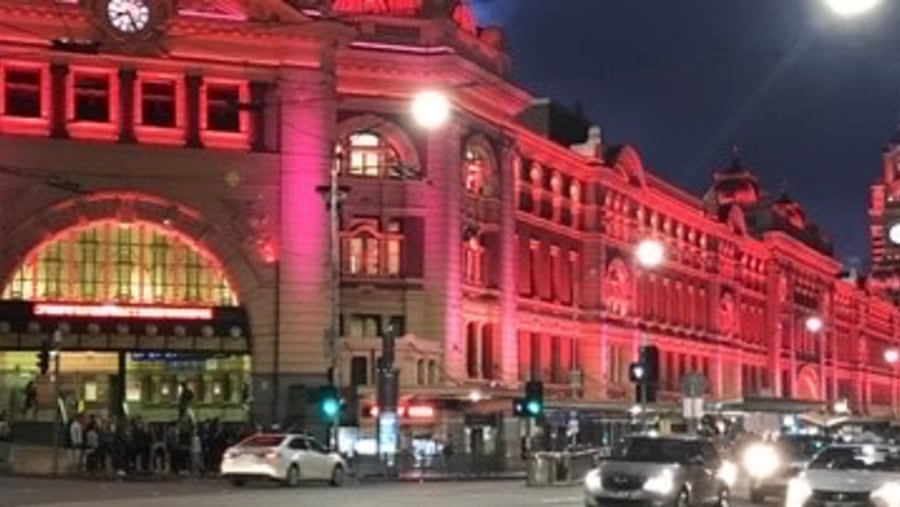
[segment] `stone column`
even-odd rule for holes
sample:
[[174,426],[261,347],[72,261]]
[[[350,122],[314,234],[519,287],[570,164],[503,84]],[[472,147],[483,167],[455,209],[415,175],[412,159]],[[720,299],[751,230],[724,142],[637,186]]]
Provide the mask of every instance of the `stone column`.
[[515,215],[515,183],[520,173],[522,161],[513,147],[509,146],[500,154],[499,174],[501,206],[500,229],[500,253],[501,257],[500,292],[500,324],[499,328],[501,379],[504,384],[511,386],[518,382],[518,334],[516,314],[517,298],[517,283],[519,248],[516,240]]
[[135,118],[135,85],[137,77],[136,70],[128,68],[119,69],[119,124],[120,128],[119,135],[119,142],[124,143],[131,143],[135,142],[135,123],[139,120]]
[[51,107],[51,136],[55,138],[68,138],[67,123],[67,77],[69,73],[69,68],[67,63],[52,63],[50,67],[51,81],[51,93],[50,97]]
[[185,75],[186,113],[186,146],[190,148],[201,148],[203,145],[200,134],[201,126],[201,120],[200,116],[201,112],[201,100],[202,76],[195,72],[190,72]]
[[425,319],[423,335],[444,342],[444,373],[450,382],[466,378],[466,340],[462,314],[461,269],[462,222],[461,217],[462,182],[461,173],[461,140],[463,129],[461,125],[452,122],[424,135],[427,156],[425,165],[428,169],[427,177],[432,183],[425,191],[427,206],[425,213],[424,251]]

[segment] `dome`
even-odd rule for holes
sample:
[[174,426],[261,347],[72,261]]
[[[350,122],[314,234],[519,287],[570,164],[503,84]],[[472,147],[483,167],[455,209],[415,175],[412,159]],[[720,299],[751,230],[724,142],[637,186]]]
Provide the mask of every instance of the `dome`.
[[707,199],[718,205],[735,203],[741,205],[755,204],[759,201],[761,194],[760,186],[757,178],[752,169],[744,165],[736,154],[730,166],[715,173],[712,187],[707,195]]
[[470,7],[461,0],[334,0],[332,11],[336,13],[378,15],[405,17],[436,16],[443,16],[450,17],[462,29],[473,34],[477,32],[477,21]]
[[801,230],[806,227],[806,219],[805,214],[801,206],[788,195],[787,192],[782,192],[781,196],[773,202],[772,206],[773,210],[780,214],[793,226]]

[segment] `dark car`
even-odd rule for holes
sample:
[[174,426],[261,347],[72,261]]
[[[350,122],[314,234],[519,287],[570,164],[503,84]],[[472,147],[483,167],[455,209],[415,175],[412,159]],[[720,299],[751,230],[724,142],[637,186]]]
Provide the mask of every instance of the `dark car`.
[[587,474],[585,481],[585,507],[594,507],[621,504],[661,507],[683,507],[701,505],[715,505],[726,507],[730,502],[730,486],[736,473],[734,465],[723,459],[712,442],[701,437],[682,435],[657,436],[651,435],[638,435],[625,438],[613,451],[612,457]]

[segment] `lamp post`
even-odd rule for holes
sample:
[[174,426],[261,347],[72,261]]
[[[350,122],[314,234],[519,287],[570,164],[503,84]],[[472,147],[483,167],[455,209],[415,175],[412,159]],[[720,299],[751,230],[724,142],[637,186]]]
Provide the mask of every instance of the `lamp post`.
[[[632,258],[632,287],[634,315],[634,328],[637,335],[635,340],[638,345],[638,351],[643,346],[648,345],[647,335],[640,331],[640,315],[638,305],[639,296],[638,291],[638,271],[642,269],[647,270],[658,268],[665,262],[665,247],[661,241],[649,237],[641,240],[636,244]],[[640,391],[640,412],[643,422],[642,426],[645,432],[648,428],[647,395],[647,384],[637,384]]]
[[824,320],[819,315],[811,315],[806,318],[804,323],[806,330],[814,336],[818,340],[820,375],[819,383],[820,395],[827,402],[826,389],[826,367],[825,369],[826,341],[822,335],[825,325]]

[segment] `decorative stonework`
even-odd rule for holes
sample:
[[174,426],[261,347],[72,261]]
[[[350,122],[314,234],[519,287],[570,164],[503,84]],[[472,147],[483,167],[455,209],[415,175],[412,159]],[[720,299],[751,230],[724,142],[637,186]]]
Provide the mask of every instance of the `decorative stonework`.
[[634,298],[631,275],[625,263],[622,259],[617,257],[610,261],[606,269],[605,275],[602,281],[602,299],[605,306],[613,315],[623,316],[627,315],[632,309]]

